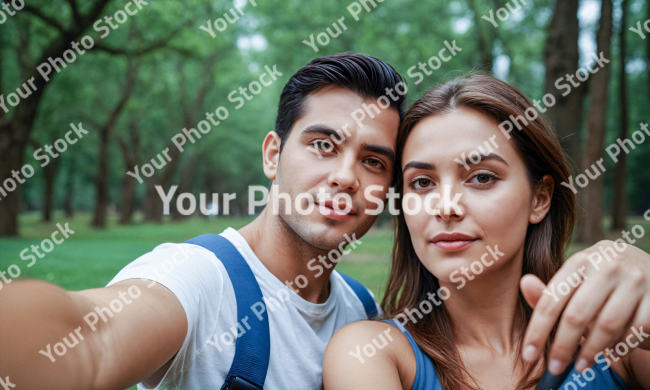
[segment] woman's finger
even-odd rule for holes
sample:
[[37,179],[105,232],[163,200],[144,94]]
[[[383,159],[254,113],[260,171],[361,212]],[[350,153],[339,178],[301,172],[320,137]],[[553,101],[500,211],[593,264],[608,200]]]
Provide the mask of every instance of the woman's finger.
[[522,294],[529,306],[530,306],[534,309],[542,296],[544,290],[546,286],[538,277],[532,274],[526,274],[521,278],[520,283],[520,287]]

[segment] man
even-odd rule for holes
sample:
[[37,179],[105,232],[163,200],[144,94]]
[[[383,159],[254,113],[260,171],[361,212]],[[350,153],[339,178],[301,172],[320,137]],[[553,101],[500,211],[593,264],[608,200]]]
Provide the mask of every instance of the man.
[[[243,343],[263,323],[256,317],[268,318],[270,337],[268,371],[263,382],[265,390],[322,388],[321,367],[325,345],[337,329],[350,322],[367,318],[367,310],[353,289],[332,269],[338,260],[329,253],[349,251],[374,223],[376,204],[363,194],[371,186],[391,186],[397,132],[406,90],[401,78],[386,62],[357,53],[343,53],[315,59],[290,78],[281,95],[275,131],[268,134],[263,143],[263,170],[277,190],[270,192],[267,206],[253,222],[238,231],[229,228],[222,233],[247,262],[263,295],[263,303],[253,305],[255,314],[242,319],[237,313],[240,294],[232,285],[240,275],[226,271],[222,259],[200,246],[188,244],[163,244],[126,267],[104,288],[70,293],[41,281],[15,282],[0,293],[0,378],[9,379],[20,389],[121,389],[140,382],[140,388],[179,389],[221,388],[235,359],[236,338]],[[528,329],[528,342],[538,346],[544,343],[572,295],[584,296],[601,290],[597,278],[587,279],[579,288],[581,294],[568,294],[558,304],[548,300],[541,282],[528,279],[521,284],[525,294],[537,308]],[[649,256],[635,248],[630,248],[602,266],[612,287],[624,285],[631,274],[638,285],[640,279],[650,280]],[[638,288],[619,324],[603,341],[614,342],[629,321],[640,322],[635,307],[645,308],[650,296],[648,285]],[[599,247],[613,246],[613,242],[601,242],[569,259],[556,278],[578,270]],[[600,327],[602,321],[589,314],[590,318],[572,317],[569,324],[563,315],[560,330],[583,334],[587,326]],[[318,205],[311,212],[301,212],[294,201],[302,194],[310,194]],[[607,296],[594,293],[591,306],[601,307]],[[352,113],[359,109],[369,113],[362,121],[353,120]],[[561,344],[563,351],[575,350],[575,338]],[[386,109],[371,109],[383,95]],[[373,191],[372,196],[386,199],[386,192]],[[557,355],[566,365],[572,354]],[[305,201],[299,202],[300,209],[309,210]],[[641,318],[641,324],[650,324],[650,319]]]
[[[350,322],[367,318],[362,302],[339,274],[331,275],[337,258],[328,256],[332,250],[348,252],[372,225],[377,216],[367,212],[377,206],[364,197],[364,189],[375,184],[387,189],[391,184],[397,132],[406,96],[393,92],[389,107],[364,119],[361,128],[350,114],[355,110],[374,103],[403,80],[386,62],[357,53],[344,53],[316,59],[293,75],[282,92],[275,131],[268,133],[263,144],[263,170],[277,190],[270,192],[267,206],[253,222],[238,231],[230,228],[221,234],[234,245],[250,266],[263,294],[270,325],[271,348],[264,389],[314,389],[322,387],[322,358],[327,343],[336,330]],[[163,244],[128,265],[104,288],[70,293],[51,285],[35,281],[15,283],[0,296],[1,330],[0,375],[7,375],[19,389],[119,389],[141,382],[140,388],[214,389],[222,387],[235,355],[234,335],[245,337],[260,321],[254,316],[238,322],[235,291],[222,262],[210,251],[191,244]],[[308,214],[296,209],[294,200],[302,193],[311,193],[317,206]],[[285,193],[289,195],[289,203],[274,196]],[[261,304],[255,307],[257,313],[264,310]]]

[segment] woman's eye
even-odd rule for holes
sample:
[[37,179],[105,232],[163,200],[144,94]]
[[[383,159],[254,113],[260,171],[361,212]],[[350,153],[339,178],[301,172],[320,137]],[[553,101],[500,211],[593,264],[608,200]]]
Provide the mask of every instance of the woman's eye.
[[430,187],[433,184],[431,180],[423,178],[419,179],[417,179],[413,182],[413,186],[418,189]]
[[476,184],[483,185],[489,185],[496,181],[496,177],[494,175],[486,173],[478,173],[472,177],[472,181]]

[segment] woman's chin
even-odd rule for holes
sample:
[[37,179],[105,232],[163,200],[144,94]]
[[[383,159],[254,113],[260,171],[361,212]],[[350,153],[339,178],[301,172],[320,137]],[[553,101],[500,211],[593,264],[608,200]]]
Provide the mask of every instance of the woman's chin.
[[452,278],[456,275],[462,275],[462,270],[466,269],[470,266],[472,261],[466,258],[454,258],[442,259],[438,257],[436,258],[430,259],[430,261],[424,263],[426,269],[440,281],[447,282],[452,282]]

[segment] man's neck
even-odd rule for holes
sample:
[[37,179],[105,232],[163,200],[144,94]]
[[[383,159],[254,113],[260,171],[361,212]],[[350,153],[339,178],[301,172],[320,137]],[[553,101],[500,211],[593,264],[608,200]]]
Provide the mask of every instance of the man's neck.
[[[255,220],[237,231],[244,237],[255,254],[269,271],[283,283],[291,282],[293,291],[306,300],[313,303],[324,303],[329,295],[328,283],[333,267],[328,270],[325,266],[323,273],[317,277],[318,272],[307,268],[308,262],[312,259],[318,259],[319,255],[327,256],[327,250],[319,249],[305,242],[277,215],[273,215],[267,206]],[[299,278],[300,288],[295,281],[302,274],[307,281],[306,287],[303,278]]]

